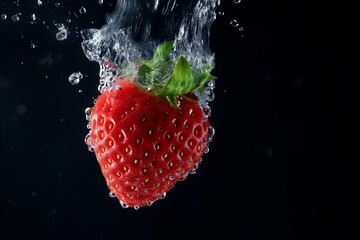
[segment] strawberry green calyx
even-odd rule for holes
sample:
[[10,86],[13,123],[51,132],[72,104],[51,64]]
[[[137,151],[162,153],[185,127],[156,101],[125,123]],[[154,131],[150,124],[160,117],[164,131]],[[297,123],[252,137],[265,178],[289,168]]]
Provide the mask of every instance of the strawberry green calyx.
[[[200,89],[206,82],[217,79],[210,74],[214,66],[214,55],[207,65],[200,69],[196,69],[195,72],[191,69],[189,62],[181,54],[173,70],[172,68],[172,62],[168,58],[175,42],[166,42],[156,48],[153,58],[150,60],[142,60],[141,65],[138,70],[138,76],[136,80],[139,83],[144,87],[152,89],[154,95],[159,96],[166,97],[171,104],[176,108],[180,108],[176,100],[176,96],[181,96],[189,100],[184,94]],[[168,75],[172,72],[171,76]]]

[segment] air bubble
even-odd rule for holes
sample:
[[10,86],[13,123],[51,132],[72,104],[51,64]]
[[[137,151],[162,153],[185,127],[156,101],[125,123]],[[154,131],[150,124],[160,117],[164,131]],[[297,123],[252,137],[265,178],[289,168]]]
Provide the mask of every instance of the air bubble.
[[237,20],[234,19],[230,21],[230,25],[234,27],[240,26],[239,25],[239,24]]
[[56,7],[60,7],[61,4],[58,2],[56,2],[55,5]]
[[120,200],[119,199],[121,207],[123,208],[127,208],[130,206],[124,203]]
[[88,120],[89,122],[90,118],[92,109],[93,108],[89,107],[87,109],[86,107],[85,114],[86,120]]
[[89,132],[85,137],[85,143],[87,144],[88,148],[88,149],[90,152],[94,152],[94,149],[91,143],[92,138],[91,137],[91,131],[89,131]]
[[14,22],[18,22],[20,19],[19,15],[17,14],[16,14],[11,17],[11,18]]
[[85,14],[86,13],[86,9],[83,5],[79,10],[80,15],[81,14]]
[[224,16],[225,14],[225,13],[220,11],[217,13],[221,16]]
[[33,12],[33,15],[32,13],[30,17],[32,21],[35,21],[36,20],[36,16]]
[[62,41],[66,39],[67,39],[68,33],[68,32],[64,24],[62,23],[55,23],[55,25],[58,29],[60,31],[56,33],[56,39],[60,41]]
[[32,42],[30,42],[30,48],[32,49],[36,48],[36,45]]
[[136,210],[138,210],[140,207],[141,206],[135,205],[134,208]]
[[234,3],[237,4],[241,3],[241,0],[233,0]]
[[74,72],[76,73],[72,73],[69,77],[69,79],[68,77],[70,83],[73,85],[74,85],[78,84],[83,77],[83,74],[80,72]]
[[1,18],[2,20],[6,20],[7,19],[7,15],[5,14],[1,14]]
[[37,0],[38,7],[39,6],[43,5],[42,4],[42,1],[41,0]]
[[243,31],[245,29],[243,27],[239,27],[239,31]]
[[207,140],[205,142],[205,146],[208,146],[210,142],[211,142],[214,135],[215,135],[215,131],[214,127],[210,125],[209,129],[208,130],[208,135],[209,133]]
[[166,192],[165,192],[158,198],[160,199],[164,199],[166,196]]
[[98,0],[98,4],[101,5],[103,4],[103,0]]
[[115,193],[111,191],[109,193],[109,197],[114,198],[116,197]]

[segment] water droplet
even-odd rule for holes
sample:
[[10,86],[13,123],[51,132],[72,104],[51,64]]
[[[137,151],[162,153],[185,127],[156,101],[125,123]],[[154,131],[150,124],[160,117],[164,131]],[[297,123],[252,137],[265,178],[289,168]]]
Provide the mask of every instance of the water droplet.
[[93,108],[89,107],[85,109],[85,114],[86,120],[88,120],[89,122],[90,118],[92,109]]
[[30,17],[32,21],[35,21],[36,20],[36,16],[33,12],[33,15],[32,13]]
[[208,135],[209,133],[207,140],[205,141],[205,145],[208,146],[210,142],[211,142],[214,135],[215,135],[215,131],[214,127],[210,125],[209,129],[208,130]]
[[85,14],[86,13],[86,9],[83,5],[79,10],[80,15],[81,14]]
[[55,5],[56,7],[60,7],[61,4],[58,2],[56,2]]
[[83,77],[83,74],[80,72],[74,72],[76,73],[72,73],[69,77],[69,79],[68,77],[70,83],[73,85],[74,85],[78,84]]
[[37,0],[37,3],[40,7],[42,5],[42,1],[41,0]]
[[36,15],[34,13],[30,15],[30,20],[31,18],[30,24],[35,24],[36,23],[36,19],[37,19]]
[[1,18],[2,20],[6,20],[7,19],[7,15],[5,14],[1,14]]
[[109,193],[109,197],[114,198],[116,197],[115,193],[111,191]]
[[94,152],[94,149],[91,143],[91,138],[92,140],[91,135],[91,131],[85,136],[85,140],[84,138],[86,145],[87,143],[88,149],[90,152]]
[[234,0],[232,1],[236,4],[238,4],[242,1],[240,0]]
[[11,18],[14,22],[18,22],[20,19],[19,15],[16,14],[11,17]]
[[230,25],[234,27],[237,27],[239,24],[237,20],[234,19],[230,21]]
[[32,49],[36,48],[36,45],[32,42],[30,42],[30,48]]
[[165,192],[158,198],[163,199],[166,197],[166,192]]
[[68,32],[64,24],[60,23],[55,23],[55,25],[58,29],[60,31],[56,33],[56,39],[60,41],[62,41],[66,39],[67,39],[68,33]]
[[129,206],[121,201],[122,200],[119,200],[120,202],[121,207],[124,208],[128,208]]
[[184,181],[187,177],[189,173],[190,172],[187,173],[180,178],[179,181]]

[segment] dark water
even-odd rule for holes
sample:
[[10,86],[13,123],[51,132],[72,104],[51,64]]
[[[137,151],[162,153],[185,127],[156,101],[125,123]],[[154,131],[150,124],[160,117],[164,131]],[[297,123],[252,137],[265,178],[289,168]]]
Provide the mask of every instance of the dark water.
[[[105,238],[160,239],[297,239],[352,239],[352,161],[357,158],[353,151],[357,149],[358,141],[352,140],[359,118],[355,115],[359,98],[355,59],[355,7],[342,4],[311,4],[295,1],[277,1],[243,0],[238,4],[224,0],[217,11],[217,18],[211,28],[210,48],[216,55],[216,100],[210,103],[212,110],[211,121],[217,131],[207,155],[197,173],[178,185],[162,200],[149,207],[137,210],[122,209],[117,201],[110,197],[97,163],[82,140],[87,131],[84,109],[92,104],[93,98],[98,95],[99,66],[85,57],[81,45],[80,30],[94,28],[99,29],[106,24],[105,14],[115,11],[116,1],[106,1],[100,6],[97,1],[60,1],[60,7],[55,6],[55,1],[43,1],[41,7],[34,1],[19,1],[19,7],[13,0],[0,2],[0,223],[1,239],[101,239]],[[68,32],[67,38],[61,42],[55,38],[59,30],[53,21],[66,25]],[[84,75],[77,85],[69,84],[68,77],[78,70]],[[11,19],[18,11],[22,13],[16,23]],[[31,25],[33,12],[39,22]],[[235,19],[239,25],[235,27],[229,23]],[[86,8],[86,13],[80,14],[81,5]],[[1,20],[1,14],[7,14],[7,19]]]

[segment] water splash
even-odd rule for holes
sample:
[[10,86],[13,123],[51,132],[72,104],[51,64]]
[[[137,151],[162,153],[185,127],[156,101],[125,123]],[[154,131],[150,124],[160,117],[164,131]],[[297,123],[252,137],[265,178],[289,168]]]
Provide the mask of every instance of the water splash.
[[[189,62],[195,73],[211,61],[211,55],[209,39],[211,26],[216,17],[215,9],[221,1],[215,0],[185,0],[181,1],[171,0],[162,1],[154,0],[144,1],[136,0],[132,1],[122,0],[118,0],[115,11],[107,17],[107,24],[100,29],[89,29],[81,31],[83,39],[82,47],[86,56],[89,60],[98,62],[100,66],[100,83],[99,90],[102,92],[108,89],[112,84],[115,76],[120,77],[128,77],[136,74],[135,62],[141,59],[150,59],[156,46],[166,41],[175,41],[174,47],[175,51],[170,56],[171,60],[175,63],[180,55],[183,55]],[[113,69],[120,69],[128,71],[119,74]],[[106,66],[111,61],[112,67]],[[202,95],[201,99],[206,98],[206,95]],[[212,99],[206,99],[207,102]]]

